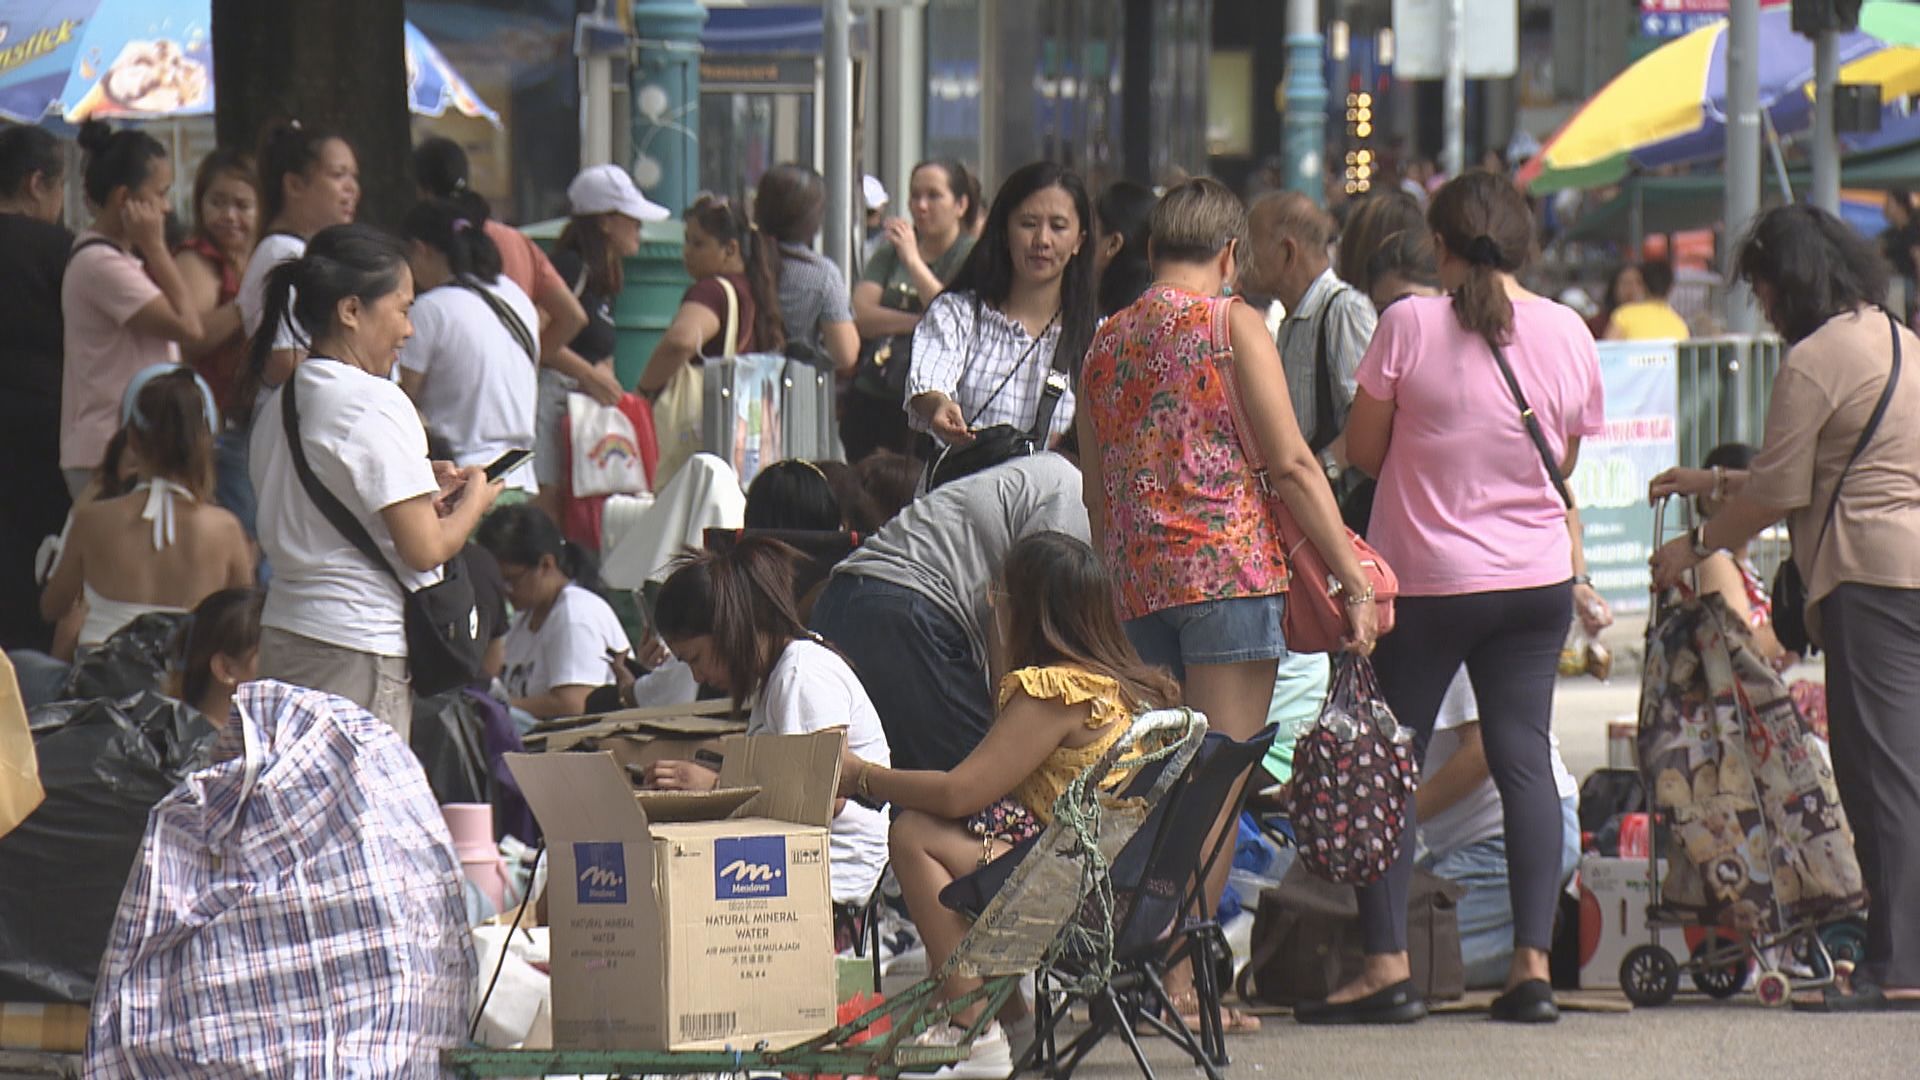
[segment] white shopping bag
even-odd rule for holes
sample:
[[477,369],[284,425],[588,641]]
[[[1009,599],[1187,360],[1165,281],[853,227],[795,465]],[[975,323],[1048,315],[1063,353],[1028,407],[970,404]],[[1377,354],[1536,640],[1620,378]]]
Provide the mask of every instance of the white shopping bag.
[[572,494],[577,497],[646,493],[650,491],[636,429],[631,419],[619,406],[603,406],[587,395],[573,392],[568,399],[568,418],[571,450]]

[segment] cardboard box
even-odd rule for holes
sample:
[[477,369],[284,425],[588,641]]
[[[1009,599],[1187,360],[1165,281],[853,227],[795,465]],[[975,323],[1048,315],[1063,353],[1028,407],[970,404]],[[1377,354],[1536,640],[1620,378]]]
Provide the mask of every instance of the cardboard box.
[[695,796],[636,795],[621,764],[605,752],[508,755],[507,760],[548,839],[554,1046],[561,1049],[703,1049],[756,1044],[789,1045],[829,1030],[836,1020],[835,976],[827,845],[844,735],[830,731],[804,736],[736,736],[725,739],[718,791]]
[[1668,949],[1677,962],[1685,962],[1689,955],[1683,929],[1667,926],[1651,936],[1646,923],[1646,910],[1651,898],[1650,862],[1646,857],[1618,858],[1586,854],[1581,861],[1579,876],[1581,903],[1580,948],[1580,989],[1619,989],[1619,965],[1633,948],[1656,941]]
[[729,717],[729,703],[722,701],[687,705],[630,710],[547,723],[534,728],[523,740],[531,751],[596,750],[610,752],[621,766],[637,769],[661,760],[693,760],[701,749],[720,753],[724,737],[744,733],[746,722]]

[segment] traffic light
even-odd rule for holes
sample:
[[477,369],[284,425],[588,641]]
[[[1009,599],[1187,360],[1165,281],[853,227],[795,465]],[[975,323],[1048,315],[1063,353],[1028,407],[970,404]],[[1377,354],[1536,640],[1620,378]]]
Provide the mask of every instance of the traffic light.
[[1825,31],[1849,32],[1857,29],[1861,4],[1860,0],[1791,0],[1791,26],[1796,33],[1810,37]]
[[1344,141],[1348,148],[1345,154],[1345,191],[1350,195],[1367,193],[1370,189],[1379,164],[1371,147],[1375,128],[1374,97],[1364,90],[1347,93],[1345,100],[1346,137]]

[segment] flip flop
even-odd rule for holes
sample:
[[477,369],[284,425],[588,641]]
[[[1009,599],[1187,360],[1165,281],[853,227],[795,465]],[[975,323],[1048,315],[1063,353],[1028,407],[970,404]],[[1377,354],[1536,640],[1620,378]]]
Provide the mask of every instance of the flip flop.
[[[1225,1034],[1233,1035],[1257,1033],[1261,1028],[1261,1021],[1258,1017],[1221,1004],[1221,1025]],[[1169,996],[1181,1022],[1190,1030],[1196,1032],[1200,1029],[1201,1019],[1197,992],[1191,991]]]

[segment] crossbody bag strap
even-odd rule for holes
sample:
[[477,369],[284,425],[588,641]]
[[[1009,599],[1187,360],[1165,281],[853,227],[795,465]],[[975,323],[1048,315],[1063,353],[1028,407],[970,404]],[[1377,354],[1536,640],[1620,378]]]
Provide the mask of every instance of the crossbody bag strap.
[[723,342],[724,348],[723,357],[730,357],[739,355],[739,324],[740,304],[736,286],[723,274],[716,277],[726,297],[727,309]]
[[309,496],[330,524],[357,549],[387,573],[406,595],[411,591],[379,549],[373,537],[355,515],[328,490],[313,471],[306,455],[300,433],[296,393],[298,368],[287,380],[282,393],[283,425],[296,472]]
[[1225,397],[1233,430],[1258,492],[1264,499],[1272,496],[1272,490],[1265,458],[1245,411],[1239,384],[1237,365],[1231,345],[1230,312],[1236,299],[1208,301],[1212,306],[1210,323],[1214,365]]
[[[968,420],[968,426],[972,428],[1001,395],[1014,377],[1022,371],[1058,320],[1060,312],[1056,311],[1042,330],[1021,353],[987,398]],[[968,362],[956,384],[965,380],[979,356],[979,311],[976,305],[974,335]],[[1051,422],[1051,410],[1048,410],[1047,422]],[[984,302],[976,300],[977,305]]]
[[1892,343],[1892,361],[1890,373],[1873,410],[1836,482],[1808,566],[1818,553],[1826,535],[1836,517],[1842,487],[1848,473],[1870,443],[1883,419],[1899,380],[1902,364],[1902,350],[1897,323],[1889,313],[1888,318]]
[[1524,425],[1542,460],[1554,489],[1565,505],[1572,509],[1574,501],[1537,417],[1527,400],[1501,348],[1489,342],[1491,352],[1519,411]]
[[525,323],[509,305],[475,279],[457,276],[451,283],[477,296],[485,303],[531,361],[538,365],[539,355],[537,342]]
[[1030,437],[1039,445],[1043,446],[1050,432],[1053,418],[1070,385],[1070,357],[1056,344],[1053,357],[1043,377],[1043,382]]

